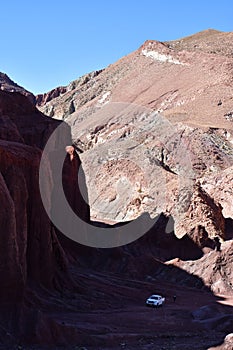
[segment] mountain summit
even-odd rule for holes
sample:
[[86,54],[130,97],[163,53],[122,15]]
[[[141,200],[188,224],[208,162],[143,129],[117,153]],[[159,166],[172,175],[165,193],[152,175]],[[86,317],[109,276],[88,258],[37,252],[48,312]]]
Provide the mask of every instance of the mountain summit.
[[[85,119],[86,110],[92,110],[88,115],[89,119],[92,113],[108,102],[121,102],[134,103],[161,112],[168,118],[175,122],[183,120],[190,124],[199,126],[226,127],[230,124],[225,122],[224,115],[231,112],[232,106],[232,70],[233,48],[233,32],[227,33],[212,30],[207,30],[188,37],[164,43],[148,39],[139,49],[99,72],[93,72],[74,81],[57,93],[54,99],[47,100],[46,94],[43,99],[38,96],[38,107],[47,115],[62,119],[72,116],[73,119],[79,120],[79,113],[83,114],[81,120]],[[218,104],[221,99],[222,105]]]
[[178,50],[200,51],[208,53],[212,53],[221,55],[226,56],[232,58],[233,56],[233,45],[232,41],[233,37],[233,32],[223,32],[216,30],[212,29],[208,29],[197,33],[187,37],[181,38],[177,40],[165,42],[171,48]]

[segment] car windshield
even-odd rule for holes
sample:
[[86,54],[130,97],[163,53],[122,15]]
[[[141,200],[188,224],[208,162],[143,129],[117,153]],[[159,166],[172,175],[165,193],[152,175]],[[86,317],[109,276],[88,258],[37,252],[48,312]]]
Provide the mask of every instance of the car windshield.
[[151,296],[150,299],[159,299],[161,297],[157,296]]

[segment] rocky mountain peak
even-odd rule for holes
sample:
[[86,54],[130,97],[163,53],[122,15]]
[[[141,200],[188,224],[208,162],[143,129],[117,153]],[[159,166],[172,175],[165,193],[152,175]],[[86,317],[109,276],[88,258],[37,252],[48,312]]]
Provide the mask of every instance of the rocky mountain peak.
[[0,72],[0,90],[11,92],[17,92],[23,95],[27,96],[28,99],[33,103],[35,103],[35,97],[33,94],[17,84],[12,80],[11,80],[7,74]]

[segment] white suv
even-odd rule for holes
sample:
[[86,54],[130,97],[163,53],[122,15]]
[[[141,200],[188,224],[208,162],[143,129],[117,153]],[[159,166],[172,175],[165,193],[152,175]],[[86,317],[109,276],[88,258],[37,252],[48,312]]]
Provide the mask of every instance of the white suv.
[[153,306],[151,307],[162,306],[164,304],[165,300],[165,298],[159,295],[152,295],[147,299],[146,304],[148,306]]

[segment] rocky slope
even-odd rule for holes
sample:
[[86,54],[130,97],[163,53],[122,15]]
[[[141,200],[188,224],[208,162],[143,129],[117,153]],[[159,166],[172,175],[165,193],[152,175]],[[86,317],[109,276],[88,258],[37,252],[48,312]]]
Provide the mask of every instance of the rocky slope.
[[33,103],[35,103],[36,99],[36,98],[33,94],[17,84],[12,80],[11,80],[7,74],[0,72],[0,90],[11,92],[17,92],[22,94],[23,95],[27,96],[28,99]]
[[[163,43],[151,40],[147,41],[136,51],[100,72],[94,72],[71,83],[64,94],[44,103],[39,102],[39,107],[46,115],[65,120],[71,125],[73,140],[81,156],[87,180],[92,217],[96,220],[111,222],[133,219],[144,212],[149,212],[153,218],[163,212],[174,217],[175,223],[175,232],[178,237],[198,231],[198,225],[203,227],[209,238],[216,236],[225,237],[224,218],[232,217],[230,200],[231,186],[230,169],[233,160],[232,139],[233,86],[232,55],[232,33],[225,33],[212,30],[208,30],[176,41]],[[221,181],[221,185],[216,192],[216,182],[223,177],[227,181]]]
[[[229,127],[229,123],[225,123],[224,115],[231,112],[232,104],[232,33],[225,33],[209,30],[194,35],[190,37],[171,42],[163,43],[151,40],[146,41],[138,50],[116,62],[102,71],[91,73],[71,83],[67,88],[67,92],[62,96],[43,104],[39,101],[40,108],[48,115],[58,118],[64,118],[78,111],[73,117],[78,120],[85,118],[85,110],[89,107],[88,120],[92,113],[108,102],[125,102],[147,107],[155,111],[161,111],[166,117],[171,116],[172,121],[185,121],[195,125],[222,126]],[[214,47],[215,51],[210,49]]]
[[[1,282],[0,297],[0,319],[4,329],[8,329],[8,333],[24,334],[29,321],[32,326],[36,324],[34,308],[36,304],[31,308],[25,305],[25,299],[30,291],[43,288],[53,291],[64,289],[66,285],[72,288],[72,280],[68,272],[68,262],[67,257],[57,237],[58,232],[47,216],[41,198],[39,186],[39,168],[42,151],[48,138],[60,123],[45,116],[37,110],[27,97],[18,92],[10,92],[0,90],[0,196],[1,200],[0,223],[0,235],[1,239],[0,250],[0,278]],[[69,202],[84,220],[89,218],[89,208],[80,198],[76,175],[81,163],[77,155],[71,162],[68,155],[64,165],[64,189]],[[67,127],[67,134],[61,136],[66,143],[71,144],[70,131]],[[47,179],[49,184],[53,186],[54,176],[52,172],[51,177]],[[7,331],[0,335],[5,339]],[[17,319],[19,313],[21,318]]]
[[179,51],[183,50],[194,51],[200,51],[212,54],[212,53],[232,58],[233,56],[233,46],[232,41],[233,35],[232,31],[227,33],[212,29],[208,29],[193,35],[176,40],[165,43],[168,47]]

